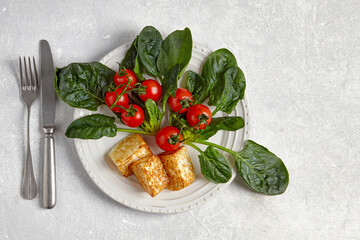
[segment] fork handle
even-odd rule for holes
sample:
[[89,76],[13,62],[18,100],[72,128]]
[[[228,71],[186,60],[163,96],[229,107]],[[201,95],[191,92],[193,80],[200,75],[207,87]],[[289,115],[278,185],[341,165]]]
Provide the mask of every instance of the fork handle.
[[33,168],[31,152],[30,145],[29,126],[30,116],[30,106],[27,106],[27,155],[25,161],[21,185],[21,194],[24,199],[30,200],[35,198],[37,194],[37,186]]
[[36,179],[35,179],[33,167],[31,154],[30,147],[28,147],[26,160],[25,161],[21,186],[21,194],[24,199],[30,200],[35,198],[37,194],[37,190]]
[[55,149],[54,142],[53,133],[45,133],[44,143],[43,162],[43,166],[42,193],[42,197],[43,207],[50,209],[54,207],[56,203],[56,180],[55,157]]

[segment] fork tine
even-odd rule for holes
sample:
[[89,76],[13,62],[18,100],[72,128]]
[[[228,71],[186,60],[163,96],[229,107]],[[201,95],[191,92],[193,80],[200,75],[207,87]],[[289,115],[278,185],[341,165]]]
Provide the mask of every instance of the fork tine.
[[34,71],[35,77],[35,85],[36,89],[39,89],[39,83],[37,71],[35,60],[34,56],[33,58]]
[[20,78],[21,88],[22,90],[25,85],[23,75],[22,68],[21,57],[19,57],[19,62],[20,74]]
[[29,66],[28,64],[29,70],[29,75],[30,75],[28,80],[29,82],[30,90],[32,90],[34,84],[33,83],[33,77],[31,64],[30,57],[28,57],[28,62]]
[[28,71],[27,68],[26,59],[24,56],[23,60],[24,66],[24,70],[25,82],[24,80],[25,84],[26,89],[29,89],[30,86],[29,81]]
[[30,90],[34,90],[36,89],[36,85],[32,71],[32,69],[30,57],[28,57],[29,69],[30,78],[29,79]]

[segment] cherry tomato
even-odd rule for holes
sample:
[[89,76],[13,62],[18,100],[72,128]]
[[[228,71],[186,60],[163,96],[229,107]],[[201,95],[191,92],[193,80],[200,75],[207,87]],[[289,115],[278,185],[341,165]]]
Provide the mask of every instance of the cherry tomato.
[[181,131],[177,128],[172,126],[168,126],[159,130],[159,131],[156,136],[156,142],[157,144],[162,150],[167,151],[172,151],[176,150],[180,145],[183,138],[181,133],[178,137],[179,132]]
[[205,129],[210,123],[212,119],[212,117],[210,109],[206,106],[202,104],[197,104],[190,107],[187,113],[186,118],[188,122],[191,127],[194,127],[194,129]]
[[[128,108],[129,106],[129,98],[127,94],[123,94],[119,100],[117,101],[116,105],[119,105],[112,108],[110,109],[114,112],[119,113],[123,111],[125,111],[121,108],[117,106],[123,106],[121,107]],[[105,101],[106,105],[110,108],[112,104],[113,104],[119,94],[120,95],[122,92],[123,88],[119,88],[115,91],[111,92],[107,92],[105,95]]]
[[151,79],[147,79],[141,83],[146,89],[145,88],[146,93],[141,94],[140,92],[139,96],[144,102],[148,99],[151,99],[156,102],[157,101],[161,98],[162,94],[162,88],[160,84],[156,81]]
[[141,107],[137,106],[139,105],[132,104],[127,110],[128,111],[122,111],[121,115],[121,119],[124,124],[130,127],[137,127],[141,125],[143,123],[144,119],[144,113]]
[[173,112],[183,113],[187,111],[191,104],[192,99],[193,101],[192,95],[187,89],[183,88],[177,88],[175,95],[175,97],[170,96],[168,100],[168,103]]
[[123,85],[124,83],[124,87],[128,82],[129,80],[131,81],[129,86],[127,89],[127,91],[133,88],[131,86],[137,83],[137,78],[135,74],[132,70],[128,69],[124,69],[126,70],[121,70],[115,74],[114,78],[114,82],[116,86]]

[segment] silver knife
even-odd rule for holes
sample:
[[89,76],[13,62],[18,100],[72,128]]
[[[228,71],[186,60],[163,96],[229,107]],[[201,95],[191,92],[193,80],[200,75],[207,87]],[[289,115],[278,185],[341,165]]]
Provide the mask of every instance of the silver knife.
[[42,188],[42,201],[43,207],[49,209],[54,207],[56,203],[56,180],[55,157],[54,137],[53,137],[55,125],[55,99],[54,76],[54,67],[51,50],[49,44],[46,40],[40,40],[40,71],[41,89],[42,123],[45,136],[44,135],[43,148],[43,165]]

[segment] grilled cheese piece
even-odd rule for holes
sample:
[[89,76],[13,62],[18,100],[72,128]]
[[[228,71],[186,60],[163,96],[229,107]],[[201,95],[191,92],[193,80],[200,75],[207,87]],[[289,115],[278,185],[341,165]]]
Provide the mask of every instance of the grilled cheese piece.
[[194,181],[195,177],[195,173],[193,165],[187,149],[185,146],[183,146],[172,152],[165,152],[159,155],[162,162],[169,178],[169,183],[167,189],[174,191],[178,191],[190,185]]
[[144,190],[152,197],[154,197],[160,192],[167,187],[169,180],[163,165],[159,157],[156,154],[155,156],[147,157],[141,159],[135,162],[131,165],[131,169],[134,173]]
[[109,154],[110,159],[115,163],[121,173],[126,177],[127,177],[133,174],[130,168],[130,165],[139,159],[153,155],[149,147],[145,141],[140,134],[130,134],[130,135],[121,140],[118,144],[114,146]]

